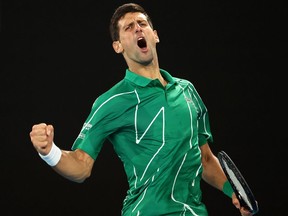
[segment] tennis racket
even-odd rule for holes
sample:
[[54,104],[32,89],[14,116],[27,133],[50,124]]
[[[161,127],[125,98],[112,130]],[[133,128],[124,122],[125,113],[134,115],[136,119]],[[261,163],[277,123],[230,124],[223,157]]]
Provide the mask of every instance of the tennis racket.
[[219,151],[221,152],[218,152],[217,156],[222,167],[225,173],[227,178],[231,185],[233,189],[235,194],[237,197],[239,201],[241,206],[245,207],[247,209],[252,213],[255,214],[259,211],[258,204],[250,188],[242,175],[230,157],[223,151]]

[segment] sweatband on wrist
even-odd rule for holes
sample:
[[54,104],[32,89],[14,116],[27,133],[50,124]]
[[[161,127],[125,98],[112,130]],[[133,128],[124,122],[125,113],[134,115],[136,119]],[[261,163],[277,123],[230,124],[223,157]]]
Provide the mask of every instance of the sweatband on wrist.
[[233,192],[234,192],[232,187],[228,180],[224,183],[223,188],[223,190],[222,190],[224,194],[230,197],[231,199],[232,197]]
[[39,153],[39,155],[47,164],[51,166],[55,166],[59,161],[61,157],[62,153],[61,149],[55,145],[54,141],[52,144],[52,147],[50,151],[47,155],[43,155]]

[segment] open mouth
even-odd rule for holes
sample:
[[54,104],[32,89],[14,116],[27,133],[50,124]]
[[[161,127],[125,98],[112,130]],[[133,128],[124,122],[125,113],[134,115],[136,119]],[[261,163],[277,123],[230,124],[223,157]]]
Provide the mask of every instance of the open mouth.
[[139,38],[138,43],[137,41],[137,45],[141,48],[145,48],[147,45],[146,40],[143,38]]

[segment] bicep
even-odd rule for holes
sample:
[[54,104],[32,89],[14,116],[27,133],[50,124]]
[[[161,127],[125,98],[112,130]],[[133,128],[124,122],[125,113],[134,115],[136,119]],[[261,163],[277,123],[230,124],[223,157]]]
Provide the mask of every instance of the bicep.
[[76,159],[86,167],[86,169],[91,170],[92,170],[93,165],[95,160],[87,153],[84,151],[80,149],[76,149],[75,152]]
[[77,149],[73,151],[62,151],[62,155],[60,160],[58,164],[54,167],[55,171],[59,173],[59,174],[72,181],[78,182],[82,182],[89,177],[90,177],[92,170],[94,162],[94,160],[89,154],[82,150],[78,149]]
[[214,156],[213,152],[212,152],[208,143],[206,143],[200,146],[201,154],[202,162],[203,166],[207,165],[211,159],[215,159]]

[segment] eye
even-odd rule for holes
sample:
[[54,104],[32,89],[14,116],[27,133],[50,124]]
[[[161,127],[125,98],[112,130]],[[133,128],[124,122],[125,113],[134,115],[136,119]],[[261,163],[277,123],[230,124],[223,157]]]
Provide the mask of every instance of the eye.
[[125,27],[124,30],[126,31],[131,29],[132,28],[131,25],[129,25]]
[[139,22],[139,24],[142,28],[143,27],[147,26],[147,22],[146,21],[143,21]]

